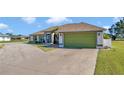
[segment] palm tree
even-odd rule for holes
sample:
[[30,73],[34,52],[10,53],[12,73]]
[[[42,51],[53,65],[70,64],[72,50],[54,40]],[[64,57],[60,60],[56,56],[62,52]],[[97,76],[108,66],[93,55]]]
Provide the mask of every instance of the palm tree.
[[121,20],[111,26],[111,28],[109,28],[109,31],[112,36],[114,35],[115,37],[119,37],[123,38],[124,36],[124,18],[121,19]]

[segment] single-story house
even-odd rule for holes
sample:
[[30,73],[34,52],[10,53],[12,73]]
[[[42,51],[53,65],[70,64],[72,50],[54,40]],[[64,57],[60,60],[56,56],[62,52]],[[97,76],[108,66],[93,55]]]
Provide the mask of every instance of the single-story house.
[[11,41],[11,37],[8,35],[4,34],[0,34],[0,41]]
[[11,39],[14,40],[25,40],[29,38],[28,36],[20,35],[11,35]]
[[[93,25],[86,23],[74,23],[72,24],[66,24],[59,26],[52,27],[41,31],[39,31],[44,33],[42,33],[45,44],[56,44],[60,47],[71,48],[93,48],[102,47],[103,45],[103,31],[107,30],[105,29],[104,28]],[[33,38],[32,40],[34,40]]]

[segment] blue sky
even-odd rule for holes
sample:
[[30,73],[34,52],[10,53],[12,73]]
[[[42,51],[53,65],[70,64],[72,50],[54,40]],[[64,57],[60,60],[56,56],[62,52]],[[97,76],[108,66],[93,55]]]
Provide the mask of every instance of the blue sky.
[[102,27],[108,28],[109,27],[114,23],[118,21],[119,21],[120,17],[0,17],[0,32],[5,33],[10,32],[8,33],[19,34],[27,35],[32,33],[35,32],[45,29],[52,26],[65,24],[68,23],[75,23],[84,22],[95,25]]

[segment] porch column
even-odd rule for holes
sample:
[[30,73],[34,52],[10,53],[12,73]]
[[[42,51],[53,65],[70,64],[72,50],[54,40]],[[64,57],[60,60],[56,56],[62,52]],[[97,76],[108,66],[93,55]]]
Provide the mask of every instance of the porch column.
[[46,32],[44,35],[44,39],[45,43],[47,43]]
[[37,40],[39,43],[39,36],[37,34]]
[[52,33],[51,36],[51,44],[54,44],[54,33]]
[[59,33],[59,47],[63,48],[64,46],[64,34],[63,33]]

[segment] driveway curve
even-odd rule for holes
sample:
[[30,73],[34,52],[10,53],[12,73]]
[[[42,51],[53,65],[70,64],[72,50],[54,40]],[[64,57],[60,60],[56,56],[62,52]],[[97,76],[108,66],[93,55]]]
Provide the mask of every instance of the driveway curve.
[[0,49],[0,74],[3,75],[84,75],[90,75],[94,74],[95,64],[96,64],[97,52],[99,50],[95,49],[56,49],[52,51],[48,52],[45,52],[38,48],[28,44],[7,43],[9,44],[5,44],[4,48]]

